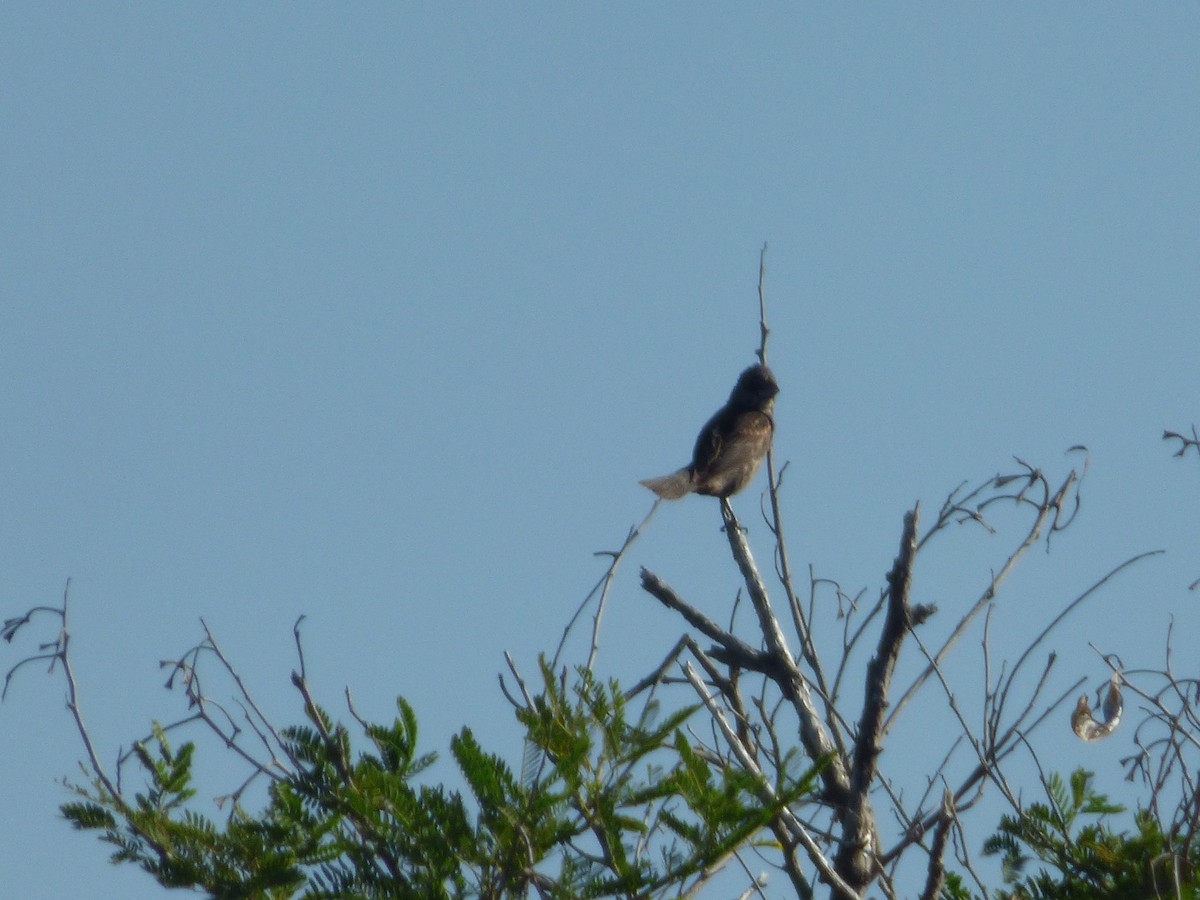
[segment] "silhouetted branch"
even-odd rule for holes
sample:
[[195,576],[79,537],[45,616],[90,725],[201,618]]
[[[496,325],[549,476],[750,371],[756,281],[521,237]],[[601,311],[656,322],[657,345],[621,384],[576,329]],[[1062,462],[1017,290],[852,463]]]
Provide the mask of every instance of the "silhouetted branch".
[[[721,731],[739,763],[745,770],[757,776],[761,790],[766,797],[773,801],[777,796],[771,780],[766,777],[726,719],[723,711],[692,667],[685,663],[684,673],[709,712],[713,721]],[[781,811],[781,818],[787,824],[790,835],[803,846],[810,860],[816,867],[823,881],[833,888],[836,896],[850,900],[859,900],[859,895],[836,871],[815,839],[811,836],[803,823],[785,806]]]
[[933,840],[929,851],[926,883],[920,900],[937,900],[941,895],[945,879],[945,854],[951,827],[955,820],[955,813],[953,797],[948,789],[944,791],[942,805],[934,832]]
[[594,615],[590,649],[586,665],[587,669],[592,670],[598,650],[600,628],[609,592],[620,564],[629,549],[652,518],[661,501],[657,498],[639,525],[630,528],[621,546],[615,551],[599,551],[594,555],[610,557],[610,564],[597,582],[585,597],[565,627],[561,638],[551,661],[551,669],[556,668],[568,637],[579,617],[593,599],[598,596],[597,608]]
[[807,753],[813,758],[833,757],[833,762],[823,770],[821,777],[832,802],[841,802],[850,785],[844,759],[834,754],[835,746],[823,721],[816,710],[809,687],[800,672],[784,638],[779,622],[772,610],[765,586],[755,564],[743,531],[728,501],[722,499],[721,508],[726,534],[733,556],[741,571],[769,653],[777,665],[774,679],[797,712],[801,740]]
[[[1016,493],[998,493],[986,496],[973,507],[973,512],[980,516],[986,507],[1001,500],[1011,500],[1019,504],[1032,506],[1036,512],[1023,540],[1009,555],[998,572],[994,572],[980,595],[933,656],[931,662],[900,697],[890,711],[884,726],[885,734],[933,670],[933,664],[940,662],[959,639],[973,620],[993,601],[1000,585],[1012,571],[1022,556],[1041,539],[1043,527],[1057,525],[1064,500],[1072,486],[1077,486],[1078,475],[1073,469],[1057,489],[1052,490],[1048,481],[1040,471],[1018,459],[1026,471],[1018,475],[996,476],[991,482],[998,491],[1013,484],[1025,483]],[[934,530],[918,545],[918,550],[939,530],[953,518],[953,511],[959,508],[959,503],[944,506]],[[1033,487],[1040,488],[1041,498],[1033,501],[1028,495]],[[978,489],[972,495],[972,499],[980,493]]]
[[869,794],[877,773],[877,759],[883,748],[881,727],[888,700],[888,689],[903,639],[911,627],[909,596],[916,547],[920,505],[905,515],[899,553],[887,578],[889,586],[887,612],[881,629],[876,653],[868,665],[863,709],[857,730],[850,773],[850,792],[837,813],[842,827],[840,844],[836,858],[838,871],[856,886],[865,887],[872,879],[878,842]]
[[756,354],[762,366],[767,364],[766,353],[769,331],[766,320],[764,283],[765,285],[765,259],[768,247],[765,241],[760,252],[760,262],[758,280],[759,317],[760,331],[760,346]]
[[695,629],[720,645],[731,664],[763,672],[772,661],[769,656],[745,643],[686,602],[656,574],[643,567],[641,571],[642,588],[669,608],[677,612]]
[[1180,447],[1173,455],[1179,457],[1184,457],[1189,449],[1194,449],[1199,457],[1200,455],[1200,433],[1197,432],[1197,427],[1192,424],[1190,437],[1180,433],[1168,430],[1164,430],[1163,435],[1163,440],[1170,441],[1176,440],[1180,441]]

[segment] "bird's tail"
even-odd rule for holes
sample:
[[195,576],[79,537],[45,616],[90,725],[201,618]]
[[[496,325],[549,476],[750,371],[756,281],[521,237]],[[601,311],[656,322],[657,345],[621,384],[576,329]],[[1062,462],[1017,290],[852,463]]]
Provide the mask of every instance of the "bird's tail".
[[694,486],[690,467],[685,467],[673,473],[660,477],[642,480],[638,482],[664,499],[671,500],[680,499],[692,491]]

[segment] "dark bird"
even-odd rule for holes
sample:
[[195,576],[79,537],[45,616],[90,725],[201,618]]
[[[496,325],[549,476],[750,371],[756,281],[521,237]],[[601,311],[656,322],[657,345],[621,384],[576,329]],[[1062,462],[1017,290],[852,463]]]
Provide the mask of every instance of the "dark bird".
[[692,492],[715,497],[726,498],[747,487],[771,445],[774,427],[772,415],[774,399],[779,389],[771,370],[763,365],[754,365],[742,372],[727,402],[705,425],[697,438],[690,464],[668,475],[639,482],[666,500],[678,499]]

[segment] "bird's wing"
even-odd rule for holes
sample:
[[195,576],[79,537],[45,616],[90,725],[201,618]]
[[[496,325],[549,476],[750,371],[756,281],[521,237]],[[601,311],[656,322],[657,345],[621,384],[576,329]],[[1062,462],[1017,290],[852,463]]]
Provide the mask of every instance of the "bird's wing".
[[719,459],[724,448],[726,437],[732,424],[727,408],[722,408],[707,422],[698,435],[693,454],[692,469],[698,475],[705,473]]

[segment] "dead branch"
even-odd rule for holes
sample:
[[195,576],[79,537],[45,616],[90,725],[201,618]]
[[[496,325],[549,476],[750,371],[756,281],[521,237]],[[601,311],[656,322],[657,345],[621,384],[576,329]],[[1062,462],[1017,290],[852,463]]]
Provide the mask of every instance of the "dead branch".
[[874,875],[878,841],[869,793],[876,776],[878,756],[882,750],[882,724],[888,700],[888,689],[903,639],[911,627],[909,596],[916,547],[920,505],[905,515],[900,551],[888,576],[888,605],[876,653],[867,668],[866,693],[852,758],[849,794],[837,813],[843,831],[836,859],[838,871],[858,888],[865,887]]
[[621,546],[615,551],[597,551],[596,556],[608,556],[611,561],[597,582],[584,598],[565,627],[550,664],[551,669],[556,669],[567,640],[582,613],[594,598],[599,597],[593,619],[590,649],[586,665],[588,671],[593,668],[599,645],[600,629],[608,596],[620,564],[627,552],[649,522],[658,508],[661,501],[656,499],[648,512],[639,524],[630,528]]
[[[763,794],[773,803],[776,799],[775,788],[762,771],[725,718],[724,713],[690,664],[684,664],[684,673],[724,736],[727,743],[743,768],[757,777]],[[847,882],[843,880],[805,826],[786,806],[781,811],[779,819],[784,822],[791,837],[803,846],[810,860],[817,868],[822,880],[833,888],[836,896],[848,900],[859,900],[859,895]]]
[[[1036,514],[1023,540],[1007,558],[998,572],[993,573],[987,585],[972,606],[963,616],[939,649],[932,657],[931,662],[900,697],[889,714],[883,728],[885,734],[933,670],[933,664],[941,661],[960,638],[977,615],[993,601],[1000,586],[1026,552],[1040,540],[1043,528],[1056,522],[1065,496],[1070,488],[1077,483],[1078,474],[1072,469],[1057,490],[1051,490],[1049,483],[1040,471],[1018,460],[1026,470],[1022,475],[996,476],[992,483],[997,488],[1003,488],[1014,482],[1026,481],[1025,485],[1015,494],[1002,493],[988,496],[975,506],[974,513],[979,515],[988,506],[1002,499],[1009,499],[1021,504],[1029,504],[1035,508]],[[1042,488],[1041,500],[1033,501],[1026,495],[1033,486]],[[936,527],[940,529],[951,519],[945,506]],[[954,504],[949,508],[956,509],[959,504]]]

